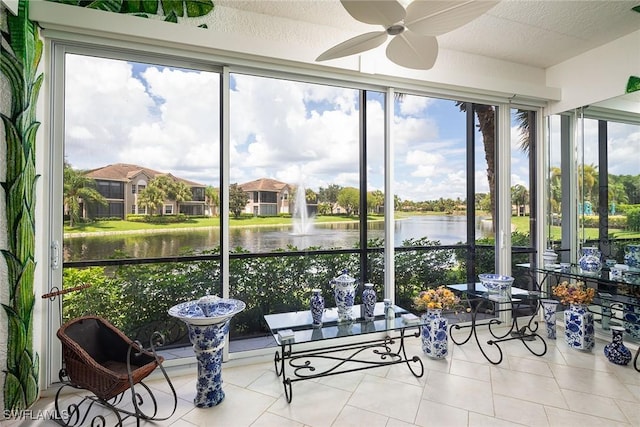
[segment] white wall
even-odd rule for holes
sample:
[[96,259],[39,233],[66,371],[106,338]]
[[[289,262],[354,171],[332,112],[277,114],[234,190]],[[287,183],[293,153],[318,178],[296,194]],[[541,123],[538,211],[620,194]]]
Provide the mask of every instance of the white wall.
[[628,80],[631,75],[640,76],[640,30],[552,67],[547,70],[547,85],[562,88],[562,99],[556,102],[551,102],[548,109],[547,114],[554,114],[615,97],[624,94]]

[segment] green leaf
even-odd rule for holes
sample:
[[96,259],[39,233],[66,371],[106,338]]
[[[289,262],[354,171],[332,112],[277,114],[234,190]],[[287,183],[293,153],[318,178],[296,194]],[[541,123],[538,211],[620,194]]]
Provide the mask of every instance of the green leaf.
[[639,91],[640,89],[640,77],[634,76],[630,76],[627,85],[626,89],[626,93],[630,93],[632,92]]
[[189,17],[199,17],[204,16],[210,13],[214,9],[214,5],[212,0],[186,0],[185,3],[188,18]]
[[142,3],[143,7],[142,11],[151,14],[158,14],[159,12],[159,1],[157,0],[143,0]]
[[119,13],[122,8],[122,4],[123,0],[96,0],[89,3],[86,7],[92,9],[101,10],[111,12]]
[[20,358],[25,349],[26,343],[27,342],[26,331],[23,324],[17,314],[12,307],[2,304],[3,308],[4,308],[8,318],[7,361],[7,366],[9,371],[14,372],[14,371],[18,365]]
[[23,268],[21,262],[16,257],[13,253],[6,250],[0,250],[3,256],[7,265],[8,272],[9,292],[10,290],[9,300],[13,301],[15,297],[16,287],[19,281]]
[[[182,17],[184,14],[184,0],[161,0],[162,7],[164,12],[164,15],[168,18],[172,13],[178,17]],[[170,21],[173,22],[175,21]]]
[[21,385],[17,377],[12,372],[4,372],[6,373],[4,388],[4,409],[9,411],[14,410],[25,409],[27,405],[24,399],[25,394]]

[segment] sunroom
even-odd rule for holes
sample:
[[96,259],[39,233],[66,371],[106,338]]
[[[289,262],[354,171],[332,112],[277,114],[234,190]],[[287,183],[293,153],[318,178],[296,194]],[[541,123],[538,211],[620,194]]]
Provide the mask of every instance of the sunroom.
[[[68,320],[88,314],[103,316],[135,339],[146,340],[154,330],[162,330],[168,343],[160,350],[171,376],[192,372],[195,361],[185,324],[167,313],[172,307],[210,294],[243,301],[247,308],[233,318],[224,351],[225,369],[271,360],[278,346],[265,316],[308,310],[312,289],[320,289],[328,306],[335,306],[330,282],[345,274],[355,279],[357,305],[365,283],[373,283],[379,304],[386,298],[399,308],[415,313],[414,298],[423,289],[445,284],[464,297],[483,272],[514,277],[513,287],[528,292],[549,291],[551,280],[543,256],[546,249],[554,250],[559,262],[578,264],[584,247],[597,247],[602,264],[599,274],[610,274],[605,263],[629,266],[629,248],[639,243],[640,172],[637,157],[639,127],[640,17],[634,2],[482,2],[487,11],[438,36],[433,65],[419,65],[385,52],[385,45],[322,61],[316,59],[331,47],[360,34],[381,30],[380,26],[357,21],[340,1],[213,1],[214,8],[169,22],[162,7],[147,17],[52,1],[2,2],[3,31],[15,38],[21,32],[7,26],[7,15],[27,14],[43,44],[42,57],[31,74],[43,79],[33,103],[33,120],[41,123],[33,139],[35,204],[25,210],[33,215],[32,246],[32,351],[39,356],[37,395],[50,395],[56,390],[63,361],[56,330]],[[69,185],[88,171],[119,163],[153,169],[205,185],[206,215],[179,217],[144,193],[125,195],[124,221],[107,218],[70,225],[71,205],[103,206],[105,198],[72,192]],[[289,185],[289,214],[276,221],[258,214],[237,214],[234,185],[265,178]],[[613,323],[622,324],[629,306],[615,301],[592,306],[600,354],[610,336],[605,305]],[[509,322],[514,315],[535,316],[536,304],[527,299],[520,310],[489,309],[482,316]],[[6,225],[1,232],[7,249],[13,249],[15,208],[6,192]],[[11,282],[2,291],[2,303],[15,308]],[[640,338],[627,328],[624,338],[630,349],[637,349]],[[11,110],[8,93],[9,78],[3,77],[3,112]],[[469,313],[452,313],[448,323],[469,324]],[[493,364],[497,359],[474,352],[472,363]],[[138,212],[162,211],[156,223],[148,223]],[[591,283],[601,293],[617,296],[618,288]],[[638,298],[632,278],[620,296]],[[5,408],[12,407],[12,390],[4,381]],[[8,178],[14,164],[8,149],[3,164]],[[417,408],[413,418],[389,417],[422,426]],[[621,405],[625,423],[637,421]],[[501,353],[497,366],[515,362]],[[3,330],[14,328],[3,311]],[[13,275],[6,257],[2,275]],[[387,30],[387,46],[399,36]],[[9,338],[0,338],[1,348],[11,347]],[[3,367],[13,363],[10,357],[0,356]],[[426,373],[439,370],[427,362]]]

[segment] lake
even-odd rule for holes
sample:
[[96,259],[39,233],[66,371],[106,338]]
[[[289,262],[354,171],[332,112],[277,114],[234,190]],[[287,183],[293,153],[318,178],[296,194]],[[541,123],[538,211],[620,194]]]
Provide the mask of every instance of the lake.
[[[68,238],[64,238],[64,261],[94,260],[112,258],[117,251],[130,257],[141,258],[168,257],[182,254],[189,250],[197,251],[210,250],[219,245],[220,235],[220,228],[208,228],[204,229],[178,230],[140,234],[110,234]],[[315,224],[312,231],[305,235],[293,235],[291,226],[255,227],[235,227],[230,229],[230,245],[232,249],[239,247],[254,252],[268,252],[291,245],[301,250],[314,245],[324,248],[354,248],[359,240],[359,223],[336,223],[334,224]],[[399,246],[407,239],[425,238],[438,241],[442,244],[454,244],[466,240],[466,216],[430,215],[411,217],[395,221],[394,245]],[[368,226],[368,238],[384,239],[383,222],[371,222]],[[477,217],[475,226],[477,237],[486,237],[490,232],[490,223]]]

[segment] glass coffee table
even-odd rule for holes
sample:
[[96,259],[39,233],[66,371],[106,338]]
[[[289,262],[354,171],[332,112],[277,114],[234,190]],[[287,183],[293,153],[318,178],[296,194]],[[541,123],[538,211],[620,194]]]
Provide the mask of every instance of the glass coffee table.
[[[325,309],[322,326],[313,327],[310,310],[304,311],[273,314],[263,316],[280,349],[276,351],[274,361],[276,374],[282,378],[286,400],[290,403],[292,399],[292,382],[405,363],[414,376],[421,377],[424,373],[424,366],[419,356],[407,357],[405,345],[405,337],[420,337],[421,331],[420,319],[413,316],[406,310],[398,306],[393,306],[395,314],[394,318],[384,318],[384,303],[376,303],[373,320],[364,320],[360,305],[353,306],[352,311],[353,320],[348,322],[338,322],[337,308]],[[413,330],[408,335],[407,330]]]

